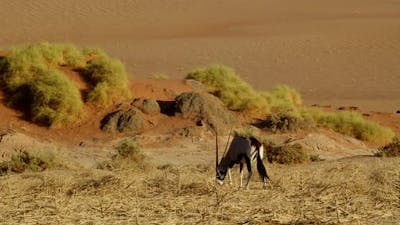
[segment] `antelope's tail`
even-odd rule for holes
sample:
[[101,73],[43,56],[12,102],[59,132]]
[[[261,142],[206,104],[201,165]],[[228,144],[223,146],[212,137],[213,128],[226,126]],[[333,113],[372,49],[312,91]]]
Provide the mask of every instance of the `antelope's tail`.
[[264,148],[260,147],[257,154],[257,170],[262,180],[264,180],[265,177],[266,179],[270,180],[269,175],[268,177],[267,171],[264,165],[262,160],[263,154],[263,149]]

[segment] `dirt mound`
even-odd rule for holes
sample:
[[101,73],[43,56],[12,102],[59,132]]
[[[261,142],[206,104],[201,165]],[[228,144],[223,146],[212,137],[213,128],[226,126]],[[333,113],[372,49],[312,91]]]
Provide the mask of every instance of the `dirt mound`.
[[210,94],[206,93],[199,93],[187,92],[177,96],[175,104],[176,112],[175,114],[180,116],[186,119],[190,119],[195,121],[199,125],[207,124],[211,127],[215,127],[224,130],[229,128],[238,123],[238,121],[234,115],[226,108],[218,98]]

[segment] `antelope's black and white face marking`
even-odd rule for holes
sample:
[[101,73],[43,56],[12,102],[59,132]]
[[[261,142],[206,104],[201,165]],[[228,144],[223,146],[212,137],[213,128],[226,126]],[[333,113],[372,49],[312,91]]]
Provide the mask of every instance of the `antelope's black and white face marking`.
[[226,175],[227,171],[225,168],[218,168],[216,174],[216,182],[221,185],[222,185]]

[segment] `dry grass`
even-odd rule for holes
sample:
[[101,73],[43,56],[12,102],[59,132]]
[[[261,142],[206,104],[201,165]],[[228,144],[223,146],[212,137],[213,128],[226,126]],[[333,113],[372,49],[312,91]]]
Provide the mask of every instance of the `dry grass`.
[[4,224],[390,224],[395,224],[400,215],[400,178],[399,158],[362,158],[358,159],[316,163],[291,166],[267,165],[273,185],[264,191],[261,184],[255,176],[249,191],[237,190],[238,174],[234,172],[234,186],[215,186],[213,179],[213,167],[201,166],[177,167],[171,166],[149,169],[143,172],[127,170],[117,171],[91,170],[79,171],[67,170],[51,171],[40,173],[29,173],[0,177],[0,221]]

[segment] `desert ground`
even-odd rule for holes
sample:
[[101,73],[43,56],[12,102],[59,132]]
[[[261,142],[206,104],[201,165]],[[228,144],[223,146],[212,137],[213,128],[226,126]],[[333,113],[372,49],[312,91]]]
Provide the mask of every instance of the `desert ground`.
[[[23,150],[52,157],[58,165],[42,172],[7,173],[0,176],[0,224],[283,224],[397,224],[400,219],[400,158],[379,158],[373,156],[381,145],[360,140],[319,127],[305,130],[282,132],[258,131],[278,143],[297,143],[306,147],[310,154],[318,155],[322,160],[291,165],[265,162],[270,178],[269,185],[264,190],[255,172],[249,190],[238,189],[238,170],[233,171],[234,180],[232,185],[218,186],[215,182],[215,135],[207,126],[199,126],[193,121],[161,113],[146,117],[150,125],[142,132],[105,132],[100,129],[102,118],[125,103],[120,103],[101,108],[85,104],[83,116],[76,123],[62,127],[48,127],[35,124],[26,119],[21,112],[7,105],[6,95],[0,87],[0,162]],[[367,119],[391,128],[396,136],[400,135],[400,86],[400,0],[282,0],[256,0],[249,2],[237,0],[168,0],[120,0],[116,1],[98,0],[79,1],[75,0],[33,1],[0,1],[0,57],[5,56],[10,46],[43,41],[72,43],[79,46],[99,47],[123,62],[130,76],[129,87],[134,98],[172,101],[180,94],[186,92],[206,92],[203,86],[183,79],[193,69],[215,63],[228,65],[236,70],[244,80],[257,90],[267,90],[278,84],[287,84],[299,91],[305,105],[336,112],[338,107],[354,106]],[[111,159],[119,143],[132,136],[137,140],[145,157],[142,162],[111,169],[100,169],[99,165]],[[69,71],[69,78],[83,90],[88,87],[77,73]],[[228,130],[220,135],[219,143],[221,156],[228,137]],[[250,120],[247,115],[236,113],[241,122],[246,123]],[[159,74],[169,75],[167,79],[154,78]]]

